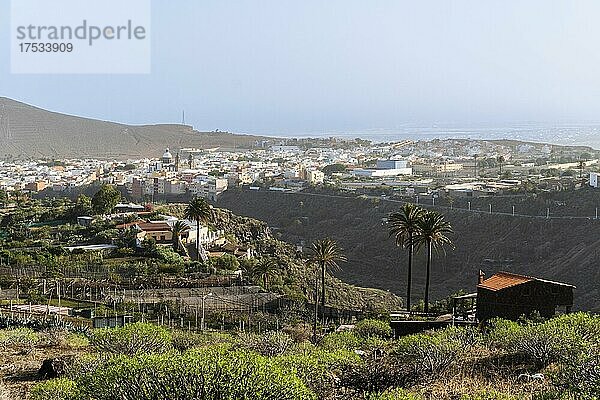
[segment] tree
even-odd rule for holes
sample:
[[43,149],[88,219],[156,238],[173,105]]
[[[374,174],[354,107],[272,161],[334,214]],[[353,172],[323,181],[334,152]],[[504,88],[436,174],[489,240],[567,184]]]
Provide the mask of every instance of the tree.
[[240,263],[236,256],[232,254],[226,253],[219,257],[211,259],[215,267],[219,269],[231,271],[235,271],[239,269]]
[[446,245],[452,246],[452,241],[446,235],[454,232],[449,222],[447,222],[441,213],[433,211],[428,211],[423,215],[418,224],[419,228],[416,235],[415,240],[418,249],[426,246],[427,252],[426,279],[424,305],[424,310],[427,314],[429,310],[429,297],[430,275],[432,256],[432,251],[441,249]]
[[134,227],[130,227],[119,231],[115,243],[119,248],[130,248],[135,249],[137,246],[137,233],[138,233]]
[[71,215],[74,219],[80,216],[89,216],[93,212],[92,199],[85,195],[82,194],[77,197],[76,202],[73,206],[71,210]]
[[332,175],[330,174],[344,172],[348,169],[347,168],[344,164],[337,163],[335,164],[331,164],[324,167],[323,166],[322,172],[327,175]]
[[121,198],[121,194],[114,186],[110,185],[103,185],[100,189],[93,197],[91,202],[92,202],[93,211],[97,214],[109,214],[113,209],[117,205]]
[[269,282],[270,278],[276,276],[276,272],[278,269],[278,265],[274,259],[267,257],[263,257],[255,267],[254,271],[257,277],[262,280],[264,288],[268,289]]
[[212,220],[213,216],[213,211],[212,206],[203,198],[197,197],[192,199],[186,208],[184,214],[185,218],[196,221],[196,244],[197,260],[201,259],[200,258],[200,223],[202,222],[206,224]]
[[0,190],[0,206],[4,206],[8,201],[8,195],[6,191],[4,190]]
[[19,207],[21,206],[21,202],[26,199],[26,195],[19,190],[14,190],[12,193],[13,197],[15,200],[15,201]]
[[499,174],[501,177],[502,173],[502,168],[505,161],[505,160],[504,156],[499,156],[497,159],[497,161],[499,165]]
[[326,298],[325,287],[325,278],[326,270],[339,269],[338,262],[342,262],[346,261],[346,257],[343,255],[341,250],[335,241],[329,238],[319,240],[315,241],[312,245],[313,256],[312,259],[320,267],[321,273],[321,299],[322,315],[324,316]]
[[178,251],[179,249],[179,244],[180,238],[182,234],[187,232],[191,229],[190,228],[184,221],[176,221],[172,228],[172,235],[173,247],[174,251]]
[[408,250],[408,266],[407,289],[406,301],[407,311],[411,310],[412,263],[412,259],[415,243],[415,237],[419,230],[422,217],[425,213],[425,210],[411,203],[405,203],[399,212],[391,213],[388,218],[389,230],[389,235],[394,236],[396,245]]

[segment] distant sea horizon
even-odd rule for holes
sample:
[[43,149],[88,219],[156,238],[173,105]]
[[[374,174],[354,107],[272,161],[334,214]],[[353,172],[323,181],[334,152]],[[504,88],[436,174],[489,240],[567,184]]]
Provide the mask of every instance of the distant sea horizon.
[[267,135],[283,139],[298,138],[336,137],[345,139],[358,138],[378,143],[391,142],[403,140],[461,139],[486,140],[512,140],[574,146],[587,146],[600,150],[600,122],[594,123],[566,124],[558,124],[554,125],[534,123],[526,123],[503,126],[474,126],[464,127],[448,125],[417,126],[413,125],[389,129],[375,129],[336,131],[329,131]]

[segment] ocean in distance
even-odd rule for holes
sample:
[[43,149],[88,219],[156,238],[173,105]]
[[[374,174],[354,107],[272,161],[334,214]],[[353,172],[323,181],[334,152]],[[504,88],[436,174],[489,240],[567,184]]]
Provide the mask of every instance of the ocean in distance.
[[501,140],[505,139],[555,144],[560,145],[574,145],[589,146],[595,149],[600,149],[600,123],[580,124],[560,124],[554,125],[530,123],[498,127],[481,126],[465,127],[448,125],[442,126],[421,126],[411,125],[403,126],[392,129],[375,129],[340,131],[310,132],[311,133],[276,135],[277,137],[286,138],[295,137],[299,138],[316,137],[359,138],[379,143],[406,140],[451,139]]

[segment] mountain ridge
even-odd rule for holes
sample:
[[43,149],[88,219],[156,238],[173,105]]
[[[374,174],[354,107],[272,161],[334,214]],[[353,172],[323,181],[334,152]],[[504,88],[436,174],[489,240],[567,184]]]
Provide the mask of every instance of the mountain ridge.
[[50,111],[5,97],[0,97],[0,158],[9,159],[62,158],[75,158],[121,159],[155,157],[163,153],[165,148],[178,149],[186,147],[206,148],[211,147],[239,148],[243,149],[252,147],[256,141],[266,138],[262,136],[235,134],[227,132],[201,132],[188,125],[163,123],[159,124],[132,125],[83,117]]

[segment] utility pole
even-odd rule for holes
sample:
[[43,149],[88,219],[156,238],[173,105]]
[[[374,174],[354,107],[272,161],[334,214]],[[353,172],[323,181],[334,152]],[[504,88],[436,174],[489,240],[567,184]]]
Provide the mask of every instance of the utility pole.
[[201,326],[201,330],[204,331],[205,329],[205,301],[208,297],[213,295],[213,293],[212,292],[207,294],[202,297],[202,309]]

